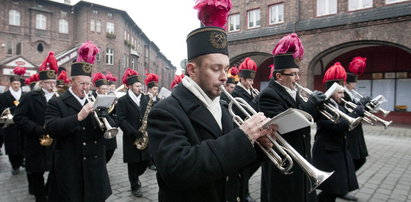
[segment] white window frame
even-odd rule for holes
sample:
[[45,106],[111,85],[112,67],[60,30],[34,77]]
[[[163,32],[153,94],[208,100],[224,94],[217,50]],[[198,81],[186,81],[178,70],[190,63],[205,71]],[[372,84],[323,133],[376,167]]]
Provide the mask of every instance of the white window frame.
[[284,4],[282,3],[278,4],[272,5],[269,7],[269,25],[272,25],[282,23],[284,22]]
[[114,34],[115,33],[114,24],[115,23],[110,22],[106,22],[106,32],[109,33]]
[[98,33],[102,32],[101,31],[101,24],[102,24],[100,20],[96,20],[95,25],[95,31]]
[[371,8],[373,5],[373,0],[349,0],[348,5],[348,9],[349,11],[353,11],[362,9]]
[[109,65],[114,65],[114,49],[107,48],[106,51],[106,64]]
[[390,4],[402,2],[409,1],[407,0],[385,0],[385,4]]
[[46,30],[47,26],[47,17],[45,15],[41,14],[37,14],[36,17],[36,29],[45,30]]
[[229,16],[229,32],[231,32],[240,31],[241,27],[240,22],[240,15],[238,12],[237,14],[233,14]]
[[111,13],[107,13],[108,17],[112,17],[114,15]]
[[96,24],[94,19],[90,19],[90,31],[94,32],[95,30],[95,24]]
[[[337,0],[317,0],[317,16],[322,16],[336,14],[337,12]],[[323,8],[325,9],[321,9],[321,6],[325,7]]]
[[14,10],[9,10],[9,25],[18,26],[22,25],[21,24],[21,16],[19,11],[12,9]]
[[[257,28],[261,26],[261,10],[259,9],[252,9],[254,10],[249,10],[247,13],[247,18],[248,20],[247,25],[249,29],[253,28]],[[252,23],[251,25],[249,24]]]
[[59,19],[59,33],[61,33],[68,34],[69,32],[69,30],[68,21],[64,19]]

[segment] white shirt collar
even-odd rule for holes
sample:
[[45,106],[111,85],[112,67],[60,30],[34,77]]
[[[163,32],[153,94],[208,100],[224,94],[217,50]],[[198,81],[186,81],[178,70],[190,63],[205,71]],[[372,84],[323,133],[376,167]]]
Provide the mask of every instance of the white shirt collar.
[[249,94],[251,95],[251,89],[247,89],[244,85],[241,84],[241,82],[238,82],[237,85],[242,88]]
[[87,99],[86,95],[87,96],[86,94],[85,97],[81,99],[81,98],[76,95],[72,90],[72,87],[70,87],[69,90],[70,93],[77,99],[81,106],[83,106],[85,103]]
[[20,100],[22,94],[22,90],[20,87],[18,91],[14,91],[11,87],[9,90],[11,94],[15,99],[16,100]]
[[55,93],[54,92],[50,92],[43,88],[42,87],[42,91],[43,91],[47,102],[52,98]]
[[136,94],[130,89],[129,88],[128,93],[132,100],[136,103],[139,108],[140,106],[141,94],[143,93],[140,93],[137,97]]
[[277,83],[285,89],[294,100],[296,100],[297,91],[296,89],[292,89],[288,87],[283,85],[277,81],[274,81]]

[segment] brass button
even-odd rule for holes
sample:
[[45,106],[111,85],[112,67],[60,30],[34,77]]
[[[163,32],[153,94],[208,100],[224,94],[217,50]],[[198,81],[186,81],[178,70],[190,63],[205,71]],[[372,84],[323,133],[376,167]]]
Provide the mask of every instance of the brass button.
[[226,182],[228,182],[229,181],[229,177],[227,176],[226,178]]
[[83,146],[86,146],[86,142],[83,142]]
[[97,141],[94,141],[94,144],[97,144]]
[[96,155],[95,154],[94,159],[97,159],[99,157]]
[[84,157],[83,156],[83,160],[86,160],[88,158]]
[[236,200],[239,202],[241,201],[239,196],[238,198],[237,196]]
[[84,127],[81,129],[86,130],[86,128]]

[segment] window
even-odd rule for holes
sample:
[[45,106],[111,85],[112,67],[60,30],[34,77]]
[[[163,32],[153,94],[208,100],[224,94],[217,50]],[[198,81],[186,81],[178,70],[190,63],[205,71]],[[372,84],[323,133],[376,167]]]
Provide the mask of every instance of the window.
[[60,19],[59,22],[59,33],[63,33],[68,34],[68,21],[64,19]]
[[124,39],[127,40],[127,31],[124,31]]
[[112,17],[113,16],[112,13],[108,13],[108,15],[107,13],[108,17]]
[[337,0],[317,0],[317,16],[320,16],[332,14],[336,14],[337,12]]
[[36,29],[46,30],[46,16],[41,14],[37,14],[36,17]]
[[95,20],[94,19],[90,19],[90,31],[93,31],[94,33],[95,29]]
[[114,63],[114,50],[112,49],[108,49],[110,48],[106,49],[106,64],[111,65],[115,64]]
[[93,14],[98,14],[98,10],[93,10]]
[[8,41],[6,42],[7,54],[11,55],[12,53],[13,55],[13,45],[12,41]]
[[67,12],[65,11],[61,11],[60,14],[61,12],[61,17],[64,18],[68,17],[67,16]]
[[101,32],[101,21],[100,20],[96,20],[96,24],[95,31],[99,33]]
[[373,4],[372,0],[349,0],[349,11],[357,10],[362,9],[368,8],[372,7],[372,2]]
[[20,26],[20,12],[19,12],[15,10],[10,10],[9,13],[9,25]]
[[114,24],[110,22],[107,22],[106,25],[106,31],[107,33],[111,33],[114,34]]
[[270,25],[275,24],[281,23],[284,22],[284,5],[282,4],[277,4],[269,7],[269,19],[270,17],[269,23]]
[[22,46],[21,42],[17,42],[16,47],[16,55],[21,55],[22,47]]
[[260,27],[260,9],[256,9],[254,10],[248,11],[248,28],[253,28]]
[[37,46],[37,51],[40,53],[42,53],[44,50],[43,44],[41,43],[40,42]]
[[395,3],[407,1],[408,0],[386,0],[386,4],[390,4]]
[[229,32],[238,31],[240,30],[240,14],[234,14],[229,16]]

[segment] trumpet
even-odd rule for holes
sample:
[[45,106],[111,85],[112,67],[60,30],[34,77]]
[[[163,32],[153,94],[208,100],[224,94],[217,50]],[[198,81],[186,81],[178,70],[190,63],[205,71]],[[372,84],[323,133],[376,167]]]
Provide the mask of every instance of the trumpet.
[[[324,103],[323,106],[325,109],[320,110],[320,113],[328,119],[335,123],[337,123],[340,118],[343,118],[349,122],[349,128],[350,132],[352,130],[360,124],[362,119],[360,117],[354,118],[351,117],[346,114],[340,110],[336,107],[329,103]],[[300,93],[299,94],[302,99],[306,102],[308,101],[308,96],[313,92],[307,88],[302,87],[302,86],[297,83],[294,84],[300,89]],[[305,95],[307,96],[303,96],[303,93],[307,94]]]
[[252,93],[253,98],[257,97],[258,96],[260,92],[256,89],[251,86],[250,86]]
[[[377,95],[376,97],[372,99],[369,103],[367,103],[365,107],[366,107],[373,113],[382,112],[383,116],[386,117],[390,112],[390,111],[380,108],[380,105],[386,101],[385,97],[382,95]],[[358,97],[363,98],[363,96],[358,92],[353,89],[350,91],[352,92],[358,96]]]
[[[376,122],[380,122],[384,125],[385,129],[392,123],[392,121],[388,121],[384,120],[373,114],[365,110],[364,109],[364,114],[366,117],[361,118],[368,123],[374,126]],[[342,98],[341,100],[344,102],[344,106],[349,112],[353,112],[351,111],[358,106],[354,103],[346,100]]]
[[10,110],[10,108],[7,108],[1,113],[0,118],[0,124],[4,124],[3,127],[4,128],[8,127],[9,125],[14,124],[13,115]]
[[[311,184],[311,188],[310,193],[314,190],[323,182],[335,172],[326,172],[319,170],[313,166],[305,159],[290,145],[277,133],[275,133],[275,140],[269,136],[266,136],[273,144],[275,148],[280,154],[280,155],[276,152],[273,148],[266,148],[258,142],[255,143],[261,148],[264,153],[271,161],[282,173],[286,174],[290,174],[290,171],[293,166],[293,158],[295,162],[296,161],[308,176],[310,180]],[[248,118],[257,113],[244,99],[238,97],[234,98],[228,93],[222,84],[219,89],[231,100],[228,107],[229,112],[233,117],[233,121],[240,127],[244,122],[239,115],[236,115],[233,111],[233,104]],[[283,155],[283,159],[279,156]]]
[[[94,117],[98,124],[100,128],[104,133],[104,138],[109,139],[114,138],[117,134],[118,133],[118,129],[116,127],[112,127],[105,116],[100,118],[95,110],[93,112]],[[94,102],[95,100],[94,96],[91,94],[86,93],[86,91],[84,91],[84,93],[88,102]]]
[[49,146],[53,143],[53,138],[50,137],[49,134],[45,134],[47,135],[42,135],[39,139],[41,147],[42,146],[48,147]]

